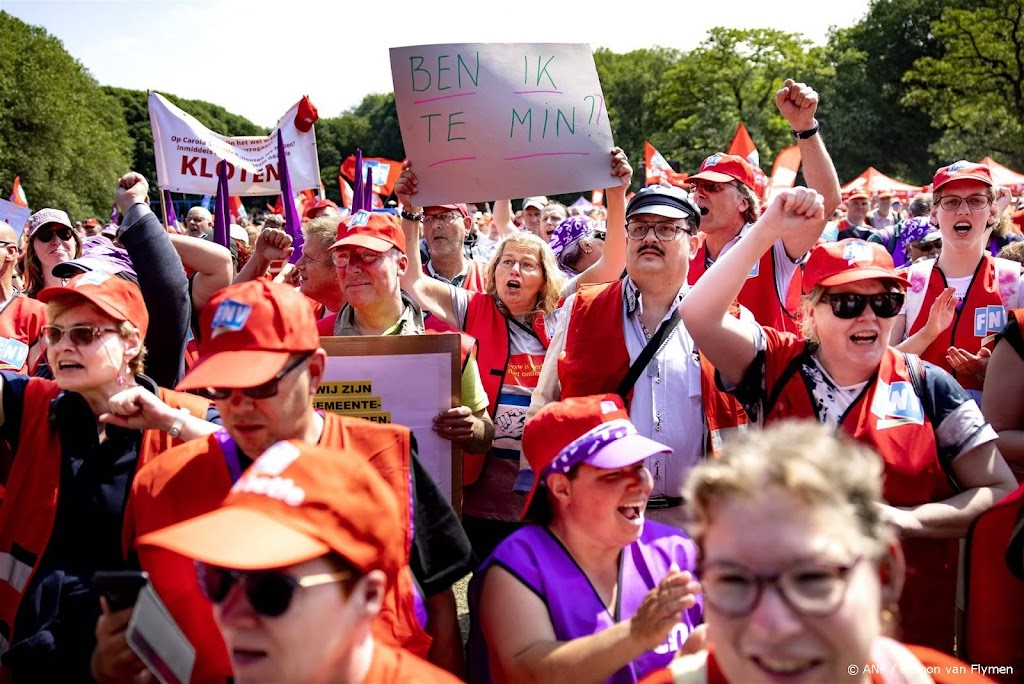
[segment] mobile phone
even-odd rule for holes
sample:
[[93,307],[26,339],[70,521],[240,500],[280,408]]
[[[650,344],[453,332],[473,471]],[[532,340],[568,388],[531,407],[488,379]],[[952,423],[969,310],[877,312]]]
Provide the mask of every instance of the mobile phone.
[[133,607],[142,588],[149,584],[148,573],[142,571],[128,570],[126,571],[97,571],[93,576],[93,586],[97,592],[106,598],[110,610],[115,612]]

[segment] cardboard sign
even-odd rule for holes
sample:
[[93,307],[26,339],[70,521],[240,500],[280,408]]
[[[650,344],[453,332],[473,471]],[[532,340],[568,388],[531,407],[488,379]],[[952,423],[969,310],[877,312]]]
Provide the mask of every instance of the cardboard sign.
[[19,241],[25,224],[32,211],[28,208],[22,207],[4,199],[0,199],[0,220],[9,224],[14,229]]
[[149,112],[154,141],[158,186],[164,190],[201,195],[216,194],[219,162],[228,164],[228,185],[231,196],[277,195],[281,193],[277,147],[277,129],[281,128],[292,186],[295,191],[319,188],[320,176],[314,128],[305,133],[298,130],[294,124],[299,102],[286,112],[270,135],[265,137],[227,137],[211,131],[193,117],[154,92],[149,93]]
[[409,336],[321,337],[321,344],[329,356],[323,380],[313,401],[314,408],[383,423],[393,423],[409,427],[416,439],[418,459],[456,510],[461,514],[462,452],[453,442],[443,439],[432,429],[434,418],[439,412],[461,405],[461,373],[459,337],[456,333]]
[[616,185],[611,173],[610,150],[614,146],[603,95],[591,49],[587,44],[449,44],[391,48],[390,54],[397,109],[406,153],[418,178],[417,204],[428,205],[461,202],[478,198],[510,198],[584,191]]

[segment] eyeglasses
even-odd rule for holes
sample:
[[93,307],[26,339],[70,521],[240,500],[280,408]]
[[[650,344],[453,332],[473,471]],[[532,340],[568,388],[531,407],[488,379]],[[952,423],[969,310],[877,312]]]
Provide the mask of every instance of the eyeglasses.
[[337,249],[332,254],[332,261],[336,268],[344,268],[348,267],[354,257],[364,265],[370,265],[375,263],[384,257],[383,253],[368,251],[364,251],[356,252],[352,250],[342,249]]
[[300,256],[299,260],[304,260],[308,262],[315,263],[321,261],[323,257],[327,256],[327,253],[321,254],[317,256],[313,256],[305,251],[303,251]]
[[878,318],[891,318],[897,315],[902,307],[906,296],[899,292],[889,292],[868,295],[856,293],[834,293],[822,295],[820,302],[830,304],[834,315],[841,319],[853,319],[862,314],[868,305]]
[[88,346],[92,344],[98,335],[105,333],[120,333],[119,329],[102,328],[95,326],[73,326],[66,328],[54,325],[46,325],[41,328],[41,332],[48,346],[54,346],[60,342],[66,332],[71,343],[75,346]]
[[731,182],[720,182],[702,181],[693,181],[690,185],[691,191],[701,190],[706,193],[715,194],[723,191],[728,187],[737,187]]
[[57,229],[53,229],[46,227],[42,227],[35,233],[35,237],[43,243],[49,243],[55,234],[61,241],[68,241],[72,240],[73,234],[73,229],[66,227],[62,227]]
[[849,573],[864,557],[859,556],[848,564],[810,563],[799,563],[775,574],[759,575],[742,566],[730,563],[709,563],[698,571],[705,601],[714,609],[731,618],[743,617],[751,613],[758,604],[766,586],[772,586],[790,608],[800,614],[817,617],[829,616],[839,608],[846,594]]
[[498,262],[498,266],[508,270],[511,270],[518,263],[521,273],[533,273],[539,271],[540,265],[536,262],[528,260],[517,260],[510,257],[504,257]]
[[669,222],[653,224],[638,222],[629,222],[626,227],[627,237],[632,240],[643,240],[648,236],[651,230],[654,230],[656,237],[662,241],[670,241],[676,239],[679,232],[685,232],[688,234],[692,234],[688,227],[682,227]]
[[990,206],[993,200],[986,195],[973,195],[966,197],[961,197],[953,195],[943,196],[939,201],[939,206],[946,211],[958,211],[963,202],[966,202],[971,211],[980,211]]
[[295,592],[298,588],[305,588],[342,582],[355,576],[350,572],[340,572],[309,575],[301,577],[294,577],[278,571],[243,571],[223,568],[196,561],[195,565],[199,586],[204,596],[214,604],[223,603],[235,582],[240,582],[250,604],[255,612],[266,617],[278,617],[287,612]]
[[461,213],[455,212],[445,212],[428,216],[425,216],[423,221],[425,225],[432,222],[442,223],[446,223],[454,221],[463,217]]
[[312,356],[313,352],[305,352],[288,364],[272,378],[263,384],[247,388],[221,388],[207,387],[202,393],[205,397],[215,400],[224,400],[229,398],[236,389],[240,390],[244,396],[254,399],[266,399],[277,395],[280,381],[288,374],[300,366]]

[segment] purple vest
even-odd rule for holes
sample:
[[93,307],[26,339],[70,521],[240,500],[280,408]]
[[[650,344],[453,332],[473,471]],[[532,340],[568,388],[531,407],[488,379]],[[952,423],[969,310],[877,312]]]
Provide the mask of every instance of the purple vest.
[[[479,625],[479,604],[483,581],[489,567],[496,565],[503,567],[539,596],[547,605],[555,635],[560,642],[595,634],[633,616],[646,594],[666,576],[673,561],[682,570],[694,571],[697,558],[696,545],[675,528],[647,520],[640,538],[622,551],[619,575],[619,597],[615,616],[608,611],[587,578],[562,544],[545,526],[530,525],[517,531],[503,541],[474,574],[469,587],[471,626],[468,647],[470,684],[483,684],[490,681],[487,649]],[[608,684],[634,684],[649,672],[667,666],[693,629],[702,620],[702,601],[698,596],[698,604],[681,615],[681,621],[673,628],[666,642],[623,667],[608,680]]]

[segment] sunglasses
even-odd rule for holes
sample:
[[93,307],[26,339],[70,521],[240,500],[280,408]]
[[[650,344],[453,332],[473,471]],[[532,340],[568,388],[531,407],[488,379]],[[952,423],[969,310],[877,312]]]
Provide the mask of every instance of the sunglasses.
[[724,191],[728,187],[732,186],[735,187],[734,183],[730,182],[719,182],[705,181],[695,181],[690,184],[691,191],[703,190],[704,192],[714,194]]
[[266,617],[278,617],[287,612],[295,592],[298,588],[306,588],[328,584],[339,583],[355,576],[350,572],[338,572],[295,577],[276,571],[243,571],[218,567],[197,561],[195,564],[198,582],[203,595],[214,604],[223,603],[235,582],[240,582],[250,605],[256,613]]
[[271,379],[264,383],[253,387],[246,388],[219,388],[209,387],[201,392],[206,398],[217,400],[227,400],[236,389],[246,396],[253,399],[266,399],[277,395],[280,381],[288,374],[300,366],[312,356],[313,352],[306,352],[287,365]]
[[54,346],[60,342],[66,332],[71,343],[78,347],[91,345],[98,336],[105,333],[119,333],[119,329],[103,328],[95,326],[75,326],[64,328],[54,325],[46,325],[41,328],[41,333],[48,346]]
[[841,319],[852,319],[862,314],[868,305],[878,318],[892,318],[898,314],[904,302],[905,294],[898,292],[889,292],[869,295],[856,293],[840,293],[824,294],[820,301],[830,304],[834,315]]
[[62,227],[57,229],[53,229],[46,227],[42,227],[35,233],[35,237],[44,243],[50,242],[55,234],[61,241],[72,241],[73,229],[66,227]]

